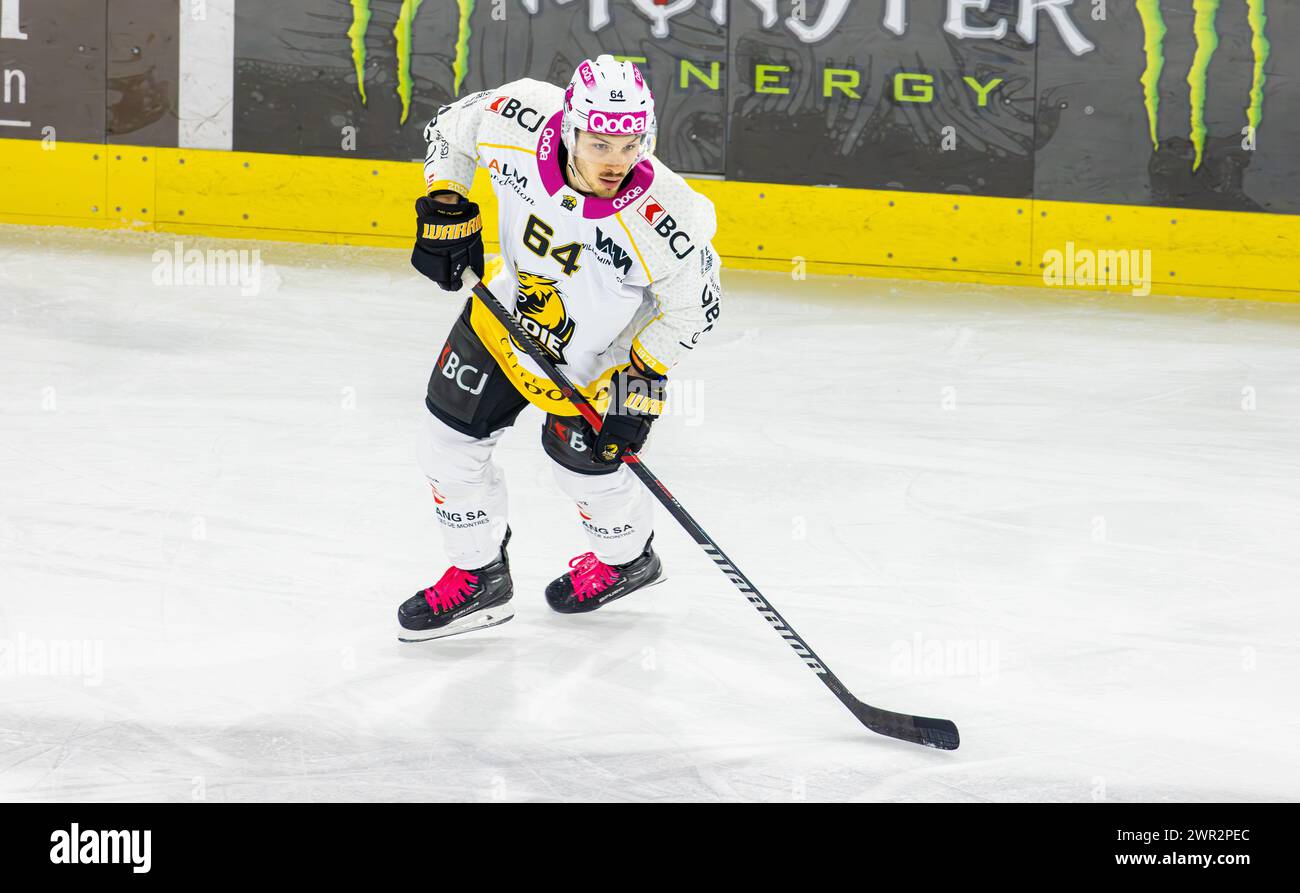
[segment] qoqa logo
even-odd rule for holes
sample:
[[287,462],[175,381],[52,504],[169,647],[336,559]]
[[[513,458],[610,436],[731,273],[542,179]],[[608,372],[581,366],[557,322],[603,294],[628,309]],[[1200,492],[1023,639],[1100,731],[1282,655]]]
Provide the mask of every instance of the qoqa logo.
[[644,133],[646,129],[646,115],[644,111],[632,113],[625,113],[613,116],[594,110],[589,116],[587,129],[594,132],[610,134],[633,134]]
[[552,143],[554,135],[554,129],[549,127],[544,132],[539,144],[538,157],[541,161],[549,160],[552,150]]
[[644,191],[644,187],[638,185],[631,189],[628,193],[613,200],[612,205],[617,212],[640,196]]

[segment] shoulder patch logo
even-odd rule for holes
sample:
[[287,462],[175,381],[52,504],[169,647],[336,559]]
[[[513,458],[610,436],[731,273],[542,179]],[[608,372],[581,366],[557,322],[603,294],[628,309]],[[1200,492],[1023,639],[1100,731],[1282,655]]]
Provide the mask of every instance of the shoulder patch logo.
[[636,208],[638,215],[653,227],[655,232],[667,241],[670,249],[677,258],[683,259],[691,253],[695,247],[689,234],[678,228],[677,222],[651,194],[647,194],[645,198]]
[[707,276],[713,268],[713,254],[707,245],[701,249],[701,275]]
[[577,202],[574,196],[566,194],[562,197],[561,202],[562,207],[567,210],[573,210],[577,207]]
[[522,128],[533,133],[538,132],[546,118],[533,108],[523,106],[521,101],[504,94],[495,97],[487,107],[487,111],[497,114],[504,118],[513,120]]
[[651,224],[655,224],[664,213],[663,206],[654,200],[653,196],[648,194],[645,200],[638,206],[637,211],[645,220]]

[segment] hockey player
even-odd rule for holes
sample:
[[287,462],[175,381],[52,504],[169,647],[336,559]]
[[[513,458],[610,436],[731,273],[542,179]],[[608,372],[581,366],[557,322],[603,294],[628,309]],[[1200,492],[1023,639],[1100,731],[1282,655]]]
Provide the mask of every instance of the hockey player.
[[[405,601],[398,610],[400,640],[421,641],[503,623],[513,616],[506,492],[502,474],[491,458],[495,444],[529,402],[546,412],[541,439],[559,485],[575,502],[590,548],[545,589],[546,601],[559,613],[587,612],[660,580],[663,568],[652,546],[652,501],[621,458],[641,450],[661,409],[667,373],[712,327],[719,314],[719,261],[710,244],[716,225],[712,204],[653,156],[657,123],[651,90],[634,64],[603,55],[580,64],[566,89],[527,78],[469,96],[441,109],[427,127],[426,195],[416,202],[418,226],[412,264],[446,291],[461,291],[466,269],[480,277],[604,417],[598,436],[477,298],[468,299],[438,356],[428,387],[420,453],[451,566],[436,583]],[[487,170],[498,204],[500,256],[485,265],[480,208],[468,199],[476,166]]]

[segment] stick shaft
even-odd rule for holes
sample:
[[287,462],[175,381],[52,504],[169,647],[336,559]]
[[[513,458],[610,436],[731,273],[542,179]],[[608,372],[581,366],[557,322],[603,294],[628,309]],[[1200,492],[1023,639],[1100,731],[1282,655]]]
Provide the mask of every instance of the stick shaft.
[[[803,661],[859,720],[878,733],[945,749],[957,747],[957,730],[951,722],[899,714],[871,707],[855,697],[727,556],[716,542],[676,499],[635,453],[622,459],[687,533]],[[602,420],[585,396],[551,360],[544,351],[482,282],[478,281],[472,287],[474,294],[506,329],[516,344],[527,352],[597,433],[601,430]]]

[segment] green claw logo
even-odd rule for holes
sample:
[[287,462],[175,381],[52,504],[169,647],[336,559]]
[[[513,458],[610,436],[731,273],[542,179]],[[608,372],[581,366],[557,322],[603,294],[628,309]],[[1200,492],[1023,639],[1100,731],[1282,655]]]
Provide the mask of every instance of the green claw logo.
[[[1219,43],[1215,22],[1222,0],[1193,0],[1193,30],[1196,41],[1196,51],[1187,77],[1191,107],[1190,135],[1195,151],[1194,171],[1199,169],[1203,161],[1207,132],[1205,121],[1205,105],[1208,87],[1208,68]],[[1137,0],[1136,7],[1144,29],[1146,66],[1141,78],[1153,147],[1158,150],[1159,84],[1165,63],[1163,47],[1167,30],[1160,7],[1160,0]],[[1257,132],[1263,121],[1263,104],[1266,64],[1271,48],[1266,36],[1267,18],[1265,0],[1245,0],[1252,34],[1252,48],[1254,59],[1253,82],[1246,114],[1252,134]]]
[[[1208,89],[1208,69],[1220,42],[1215,22],[1223,0],[1192,0],[1194,13],[1193,29],[1196,41],[1196,51],[1187,76],[1191,109],[1190,134],[1195,151],[1194,171],[1203,164],[1206,140],[1205,105]],[[1168,32],[1161,9],[1161,0],[1134,0],[1144,31],[1145,68],[1140,78],[1153,148],[1159,150],[1159,87],[1165,66],[1164,40]],[[1252,133],[1257,133],[1263,122],[1265,70],[1271,47],[1266,35],[1267,21],[1266,0],[1243,0],[1247,6],[1254,61],[1252,86],[1246,116]],[[413,89],[411,57],[413,47],[413,22],[424,0],[402,0],[393,34],[396,40],[397,82],[396,91],[402,103],[401,124],[408,119]],[[364,78],[367,55],[365,41],[371,17],[371,0],[350,0],[354,18],[347,34],[357,78],[357,88],[363,104],[367,103]],[[458,26],[453,63],[454,95],[458,96],[468,71],[470,19],[476,0],[457,0]]]
[[[401,124],[405,124],[409,114],[413,88],[411,72],[411,57],[413,46],[413,22],[424,0],[402,0],[393,34],[396,40],[397,84],[396,91],[402,103]],[[350,0],[353,14],[352,23],[347,33],[351,46],[351,54],[357,78],[357,88],[363,104],[367,103],[364,77],[367,58],[365,40],[371,18],[371,0]],[[468,70],[468,62],[470,27],[469,23],[475,0],[456,0],[459,15],[458,32],[453,63],[454,91],[458,95]]]

